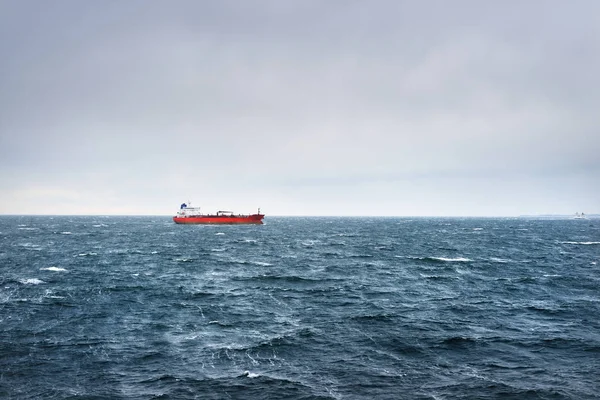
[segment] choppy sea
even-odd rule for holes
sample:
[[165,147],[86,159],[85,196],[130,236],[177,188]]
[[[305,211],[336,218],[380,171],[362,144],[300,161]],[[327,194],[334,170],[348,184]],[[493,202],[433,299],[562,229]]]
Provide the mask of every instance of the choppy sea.
[[169,217],[1,216],[0,221],[0,398],[17,399],[592,399],[600,397],[600,220],[507,218],[317,218],[267,217],[263,226],[225,226],[175,225]]

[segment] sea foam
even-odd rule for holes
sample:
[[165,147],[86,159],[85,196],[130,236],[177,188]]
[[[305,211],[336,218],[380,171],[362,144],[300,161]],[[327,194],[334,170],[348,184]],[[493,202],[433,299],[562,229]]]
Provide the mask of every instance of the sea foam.
[[25,284],[31,284],[36,285],[41,284],[46,282],[36,278],[30,278],[28,279],[23,279],[19,280],[20,283]]
[[54,271],[57,272],[66,272],[67,270],[63,268],[52,266],[51,267],[41,268],[40,270]]

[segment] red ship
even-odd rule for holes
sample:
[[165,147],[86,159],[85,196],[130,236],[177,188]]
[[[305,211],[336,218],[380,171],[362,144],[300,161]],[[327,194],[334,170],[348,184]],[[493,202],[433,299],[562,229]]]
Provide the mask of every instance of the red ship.
[[237,215],[230,211],[219,211],[215,214],[202,214],[200,211],[200,207],[189,207],[186,203],[182,203],[176,216],[173,217],[173,221],[178,224],[263,224],[262,219],[264,218],[264,214],[260,214],[260,208],[257,214],[245,215]]

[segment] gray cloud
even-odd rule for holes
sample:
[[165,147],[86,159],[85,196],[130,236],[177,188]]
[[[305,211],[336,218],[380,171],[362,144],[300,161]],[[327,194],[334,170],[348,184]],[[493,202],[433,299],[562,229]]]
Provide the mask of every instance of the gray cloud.
[[473,1],[446,2],[352,1],[161,2],[144,1],[89,3],[32,1],[0,4],[0,174],[0,212],[21,213],[44,198],[43,213],[81,212],[166,213],[184,197],[212,206],[242,209],[256,205],[277,214],[388,214],[465,215],[561,212],[597,208],[600,138],[597,132],[600,101],[600,7],[594,1],[565,2],[531,1],[512,6]]

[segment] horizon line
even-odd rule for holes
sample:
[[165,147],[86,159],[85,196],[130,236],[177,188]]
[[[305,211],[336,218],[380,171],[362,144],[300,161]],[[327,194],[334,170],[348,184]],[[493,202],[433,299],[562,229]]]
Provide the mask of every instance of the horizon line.
[[[513,218],[536,217],[572,217],[576,214],[531,214],[509,215],[320,215],[310,214],[298,215],[272,214],[264,217],[277,217],[292,218],[296,217],[317,218]],[[52,214],[48,213],[32,214],[0,213],[0,217],[7,216],[32,217],[36,216],[55,217],[159,217],[172,218],[173,214]],[[600,217],[600,214],[594,213],[584,214],[588,217]]]

